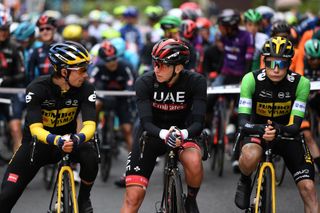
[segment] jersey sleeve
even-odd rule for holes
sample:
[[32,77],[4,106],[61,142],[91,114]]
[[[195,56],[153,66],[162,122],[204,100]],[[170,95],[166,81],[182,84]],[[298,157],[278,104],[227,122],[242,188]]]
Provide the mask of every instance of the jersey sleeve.
[[291,117],[296,116],[302,117],[303,118],[305,113],[306,107],[306,103],[309,96],[310,90],[310,81],[306,78],[302,76],[303,77],[301,77],[296,90],[296,98],[293,105],[291,113]]
[[239,108],[239,113],[250,114],[251,114],[252,108],[252,95],[254,94],[255,88],[255,81],[252,71],[244,76],[242,80],[240,93]]

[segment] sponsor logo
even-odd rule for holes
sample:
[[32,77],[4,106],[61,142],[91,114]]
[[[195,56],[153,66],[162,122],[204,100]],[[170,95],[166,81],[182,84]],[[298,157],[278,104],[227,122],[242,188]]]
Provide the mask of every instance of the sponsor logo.
[[152,106],[155,108],[166,111],[178,111],[183,110],[187,108],[187,104],[174,104],[158,103],[154,102],[153,101]]
[[95,102],[96,100],[96,93],[94,90],[94,93],[89,96],[88,99],[90,102]]
[[69,99],[65,102],[66,107],[67,106],[71,105],[72,101],[73,100]]
[[289,75],[288,73],[287,78],[287,80],[290,82],[294,82],[295,78],[293,75]]
[[266,76],[266,74],[267,73],[263,72],[261,73],[257,76],[257,78],[260,82],[261,81],[265,80]]
[[259,94],[260,97],[267,98],[272,98],[273,96],[273,92],[272,91],[268,91],[262,90]]
[[42,106],[54,107],[55,105],[55,100],[45,100],[42,104]]
[[240,98],[239,103],[239,107],[251,108],[252,106],[252,99],[246,98]]
[[9,175],[7,181],[15,183],[18,181],[19,177],[19,175],[13,173],[9,173]]
[[277,117],[285,115],[290,114],[291,110],[291,105],[292,107],[291,101],[286,101],[288,102],[281,102],[269,103],[257,102],[256,107],[256,113],[259,115],[269,117],[274,116],[272,117]]
[[293,110],[302,111],[300,112],[305,112],[306,104],[306,103],[299,101],[296,100],[293,105]]
[[279,92],[278,95],[279,98],[282,99],[286,96],[285,95],[283,92]]
[[34,95],[34,93],[30,92],[26,95],[26,99],[25,99],[27,104],[28,103],[32,100],[32,95]]
[[166,92],[156,92],[158,91],[154,92],[154,100],[158,102],[167,102],[169,101],[175,103],[184,103],[185,101],[185,92],[176,92],[174,93],[170,92],[164,93]]
[[60,111],[54,110],[42,110],[42,118],[44,126],[51,127],[57,126],[62,126],[67,124],[74,120],[76,115],[77,107],[72,107],[70,108],[65,108],[58,110]]
[[167,59],[170,59],[176,57],[181,53],[179,52],[175,52],[177,53],[174,53],[168,56]]

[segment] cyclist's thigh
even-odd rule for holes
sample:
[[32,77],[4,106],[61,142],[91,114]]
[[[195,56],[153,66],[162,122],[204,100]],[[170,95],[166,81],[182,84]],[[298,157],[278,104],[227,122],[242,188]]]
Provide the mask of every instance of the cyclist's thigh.
[[27,185],[34,177],[40,168],[42,166],[46,164],[49,160],[47,156],[51,156],[50,155],[51,150],[48,145],[37,146],[37,149],[34,158],[34,162],[31,166],[30,161],[31,146],[27,143],[22,143],[18,150],[15,154],[10,162],[6,171],[4,175],[2,184],[1,188],[0,201],[0,210],[12,208],[23,192]]
[[[167,148],[165,144],[159,139],[155,137],[149,136],[145,139],[145,144],[143,153],[143,157],[141,159],[140,151],[141,147],[140,146],[139,139],[143,132],[141,125],[136,133],[134,138],[134,142],[132,150],[128,157],[126,168],[126,184],[128,185],[132,184],[133,185],[141,185],[147,187],[149,179],[155,166],[156,160],[157,157],[164,154]],[[143,181],[137,183],[135,178],[142,180],[140,177],[143,177]]]
[[80,145],[76,152],[72,153],[72,160],[80,163],[80,175],[81,179],[91,182],[94,181],[97,175],[98,171],[98,158],[97,151],[92,141]]
[[274,149],[275,154],[278,154],[282,156],[285,162],[288,169],[292,175],[296,183],[297,183],[301,180],[305,179],[309,179],[314,180],[314,172],[315,174],[313,162],[310,152],[308,148],[304,143],[303,145],[300,139],[299,140],[291,141],[280,141],[275,145]]

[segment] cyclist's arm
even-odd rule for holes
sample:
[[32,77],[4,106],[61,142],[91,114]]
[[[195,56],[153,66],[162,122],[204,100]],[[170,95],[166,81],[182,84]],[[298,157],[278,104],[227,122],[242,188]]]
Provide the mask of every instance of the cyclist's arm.
[[299,133],[301,124],[303,120],[305,113],[306,107],[306,103],[309,96],[310,90],[310,81],[306,78],[302,76],[300,79],[296,92],[296,98],[294,102],[290,116],[290,120],[287,126],[279,124],[280,131],[282,135],[296,135]]
[[157,127],[153,122],[153,116],[152,111],[150,98],[149,96],[150,88],[148,88],[145,82],[140,78],[138,78],[135,84],[135,87],[137,99],[137,106],[139,117],[141,121],[141,124],[145,131],[154,136],[159,137],[160,132],[162,128]]
[[194,79],[192,82],[193,87],[194,86],[193,90],[193,94],[192,115],[192,123],[185,129],[187,130],[182,130],[182,133],[184,133],[184,138],[186,138],[190,137],[191,138],[200,135],[201,132],[204,126],[204,123],[206,111],[207,91],[207,86],[205,78],[203,76],[199,76],[199,78],[195,81]]
[[259,134],[261,137],[264,133],[265,124],[254,124],[250,121],[252,110],[252,97],[254,93],[255,89],[255,80],[252,72],[247,74],[246,74],[242,80],[240,93],[239,108],[239,115],[238,119],[239,125],[242,129],[243,132],[247,134]]

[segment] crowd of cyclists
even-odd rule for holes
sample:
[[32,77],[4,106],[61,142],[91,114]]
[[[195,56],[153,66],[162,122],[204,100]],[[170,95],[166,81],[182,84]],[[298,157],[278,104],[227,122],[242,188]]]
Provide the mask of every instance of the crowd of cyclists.
[[[56,146],[46,152],[57,152],[56,148],[69,152],[82,143],[89,142],[83,153],[75,156],[82,168],[79,202],[80,212],[93,212],[89,196],[97,171],[90,143],[99,113],[112,101],[128,151],[128,164],[122,166],[126,171],[115,184],[126,189],[122,212],[137,212],[142,202],[157,157],[164,152],[166,146],[160,143],[163,139],[168,147],[175,147],[178,141],[195,137],[203,128],[210,129],[212,124],[213,106],[217,99],[217,95],[206,95],[203,88],[246,82],[241,87],[239,110],[234,109],[226,131],[231,142],[238,127],[244,126],[249,133],[253,128],[267,141],[273,141],[279,132],[293,134],[299,131],[303,134],[316,168],[316,172],[320,172],[320,151],[316,142],[320,97],[318,90],[309,92],[309,81],[320,81],[320,14],[300,13],[294,10],[282,13],[264,5],[239,12],[235,9],[206,12],[195,2],[187,2],[167,11],[160,6],[149,6],[140,11],[134,6],[117,5],[112,12],[94,9],[85,18],[74,14],[63,16],[58,12],[48,10],[36,16],[30,14],[14,17],[4,5],[0,4],[0,87],[27,88],[27,94],[10,94],[0,93],[0,97],[11,100],[12,105],[1,104],[1,117],[7,121],[12,139],[12,152],[16,153],[5,175],[0,196],[0,206],[9,212],[26,186],[42,165],[56,161],[41,156],[41,161],[18,187],[14,184],[20,176],[16,172],[26,173],[26,168],[20,163],[26,159],[31,135],[37,135],[43,144],[41,149],[46,150],[46,145]],[[236,205],[244,210],[248,204],[248,187],[251,183],[250,175],[259,157],[260,146],[252,145],[253,140],[245,142],[242,151],[236,150],[232,158],[234,171],[241,173],[236,196]],[[202,181],[203,169],[197,146],[186,143],[186,151],[181,152],[180,159],[186,171],[188,212],[199,212],[196,199]],[[285,161],[293,176],[303,168],[311,172],[302,178],[294,177],[304,202],[306,212],[317,212],[316,195],[312,183],[300,184],[300,180],[314,180],[313,164],[300,166],[288,156]],[[155,143],[154,147],[148,147],[149,154],[141,165],[137,142],[144,129],[149,133],[149,144]],[[90,84],[97,90],[136,91],[136,97],[124,97],[96,96]],[[278,82],[270,70],[286,70],[286,82],[277,87],[264,81],[267,77],[272,82]],[[58,116],[59,109],[66,119],[58,118],[54,124],[49,116]],[[274,106],[263,99],[270,97],[282,104]],[[85,153],[93,159],[85,163],[81,159]],[[239,95],[227,95],[229,101],[239,99]],[[55,115],[50,115],[53,106],[58,108]],[[64,134],[71,134],[71,139],[63,139]],[[269,106],[277,112],[267,113]],[[298,149],[282,146],[278,149]],[[53,78],[52,82],[47,77],[49,73]],[[249,153],[259,153],[253,158]],[[94,115],[92,108],[93,100],[95,104]],[[81,117],[76,120],[81,109]],[[171,126],[179,126],[179,131]],[[88,84],[83,82],[88,78]]]

